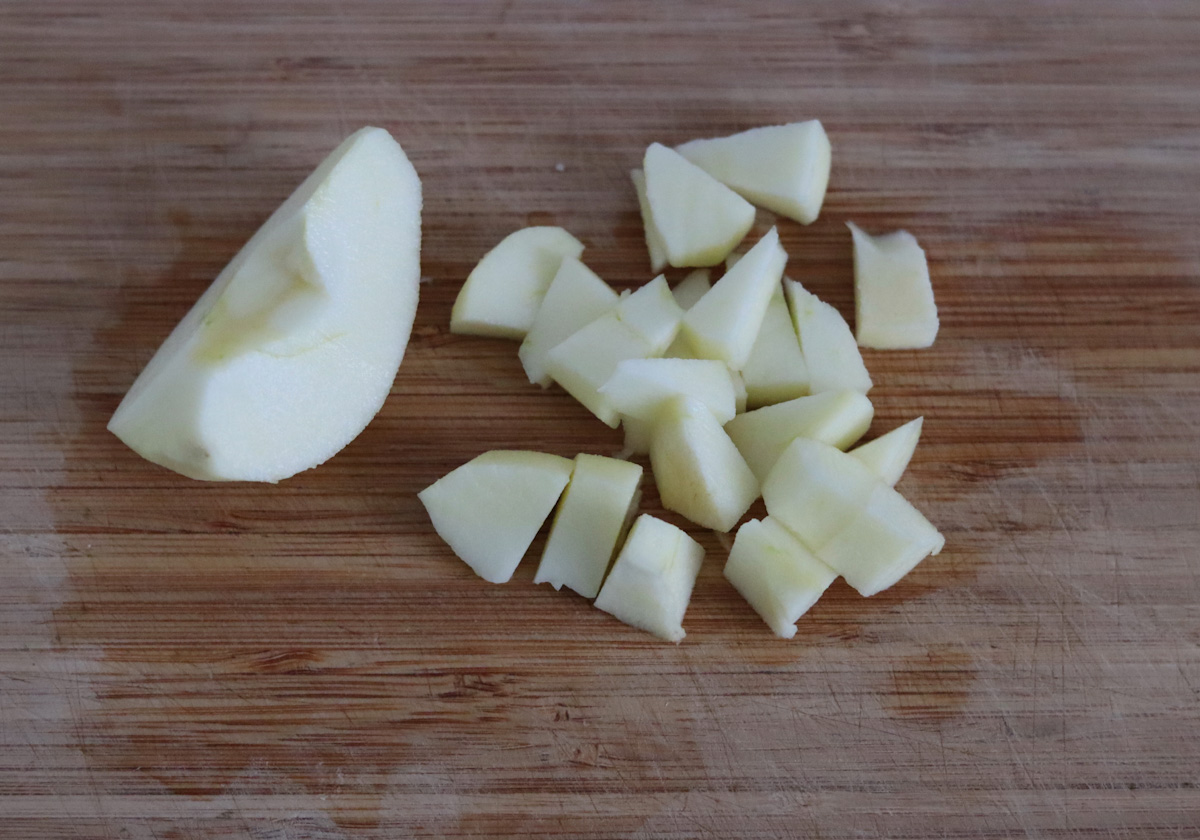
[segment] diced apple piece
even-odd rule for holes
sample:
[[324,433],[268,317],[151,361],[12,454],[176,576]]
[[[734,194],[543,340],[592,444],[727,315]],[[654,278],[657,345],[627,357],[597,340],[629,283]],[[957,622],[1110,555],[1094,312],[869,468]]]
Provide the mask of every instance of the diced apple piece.
[[562,260],[559,268],[547,291],[530,329],[519,349],[518,354],[530,382],[548,387],[552,380],[546,369],[546,355],[556,346],[571,335],[616,306],[619,300],[618,293],[575,257],[566,256]]
[[676,148],[680,154],[755,204],[805,224],[813,222],[818,216],[827,187],[831,165],[831,147],[821,122],[812,121],[756,128],[723,138],[694,140]]
[[796,281],[785,278],[784,284],[793,320],[801,345],[802,353],[808,369],[810,393],[816,394],[826,391],[849,389],[866,393],[872,388],[872,382],[850,329],[838,311],[806,290]]
[[729,374],[733,383],[735,395],[735,410],[737,414],[743,413],[747,410],[748,404],[748,393],[746,383],[742,374],[737,371],[729,370]]
[[626,359],[618,364],[612,378],[601,388],[601,392],[623,416],[649,421],[653,420],[664,403],[674,397],[687,396],[699,401],[707,407],[721,425],[731,419],[736,414],[736,397],[730,372],[723,363],[718,361],[669,358]]
[[852,450],[848,453],[857,458],[890,486],[895,486],[910,462],[920,437],[924,417],[918,417],[878,438]]
[[925,253],[911,233],[903,231],[872,237],[852,223],[848,223],[853,238],[856,305],[856,337],[859,345],[879,349],[918,349],[932,345],[938,332],[939,321]]
[[747,391],[749,405],[756,408],[781,402],[809,394],[808,369],[801,351],[800,344],[784,295],[782,284],[776,283],[764,318],[749,358],[741,371]]
[[689,309],[711,288],[710,273],[708,269],[701,268],[693,270],[677,285],[672,289],[672,293],[680,307],[685,311]]
[[576,458],[570,481],[558,507],[542,557],[533,583],[549,582],[556,590],[564,585],[586,598],[595,598],[625,529],[632,520],[640,496],[639,486],[643,472],[642,466],[627,461],[581,453]]
[[796,621],[812,607],[837,576],[837,572],[818,559],[790,532],[769,515],[762,520],[749,520],[739,528],[724,571],[725,576],[780,638],[792,638],[796,634]]
[[643,164],[647,200],[651,217],[661,236],[669,263],[675,267],[717,265],[743,239],[753,224],[755,213],[753,205],[669,148],[655,142],[647,149]]
[[834,569],[865,597],[893,585],[927,555],[939,553],[945,540],[916,509],[854,457],[817,441],[802,438],[795,440],[780,457],[762,487],[768,513],[795,534],[817,557]]
[[600,389],[607,383],[621,360],[661,356],[677,334],[682,313],[671,294],[664,277],[660,276],[620,302],[617,306],[566,339],[550,351],[546,360],[546,369],[554,380],[607,425],[614,428],[619,424],[619,413]]
[[703,547],[678,527],[644,513],[637,518],[594,604],[623,622],[651,633],[667,641],[678,642],[686,636],[682,623],[704,556]]
[[873,407],[869,399],[857,391],[830,391],[761,408],[739,415],[725,425],[725,429],[758,479],[764,481],[780,455],[798,437],[815,439],[842,449],[849,447],[867,431],[873,417]]
[[706,406],[696,400],[680,397],[665,404],[655,422],[651,438],[650,461],[663,507],[681,514],[697,524],[727,533],[759,496],[759,483],[732,441]]
[[429,515],[437,533],[477,575],[495,584],[508,581],[568,483],[573,464],[569,459],[540,452],[496,450],[475,457],[417,494]]
[[630,174],[636,191],[652,272],[658,274],[668,265],[666,248],[662,235],[652,215],[650,205],[647,199],[645,178],[644,173],[641,169],[633,169]]
[[734,370],[741,370],[748,360],[761,327],[774,289],[778,286],[788,256],[780,245],[777,230],[773,228],[684,315],[683,331],[692,346],[703,357],[722,360]]
[[653,422],[630,417],[621,417],[621,425],[624,431],[624,442],[622,456],[649,455],[653,427]]
[[400,145],[382,128],[363,128],[340,144],[270,217],[223,270],[155,353],[114,413],[107,428],[142,457],[194,479],[276,482],[326,461],[357,436],[377,413],[389,392],[406,347],[418,300],[419,279],[421,184]]
[[558,227],[528,227],[510,234],[483,257],[469,275],[458,295],[451,313],[451,333],[517,339],[523,339],[532,326],[544,296],[565,257],[579,258],[584,246],[566,231]]

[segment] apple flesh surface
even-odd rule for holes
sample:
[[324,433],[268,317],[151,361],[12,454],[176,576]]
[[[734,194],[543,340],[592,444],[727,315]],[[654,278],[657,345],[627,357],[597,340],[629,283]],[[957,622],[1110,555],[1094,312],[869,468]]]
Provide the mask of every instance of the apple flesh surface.
[[568,483],[574,465],[570,459],[540,452],[505,450],[493,450],[472,459],[418,493],[438,534],[477,575],[492,583],[503,583],[509,580]]
[[683,280],[672,289],[672,293],[680,307],[685,311],[689,310],[711,288],[710,271],[704,268],[694,270],[685,276]]
[[563,228],[546,226],[524,228],[510,234],[483,257],[469,275],[458,295],[452,310],[450,327],[452,333],[522,340],[531,328],[547,290],[565,257],[579,258],[584,246]]
[[517,353],[530,382],[547,388],[553,380],[546,368],[546,357],[550,350],[572,334],[615,307],[619,300],[618,294],[605,282],[575,257],[566,256],[562,260],[559,268],[547,291],[531,327]]
[[841,449],[847,448],[867,432],[875,411],[869,399],[857,391],[829,392],[807,396],[741,414],[725,424],[725,430],[760,481],[765,480],[778,458],[797,437],[813,438]]
[[722,532],[729,532],[760,494],[759,482],[732,441],[705,405],[693,399],[678,397],[665,404],[655,422],[651,436],[650,461],[663,507],[681,514],[697,524]]
[[533,583],[549,582],[556,590],[564,586],[589,599],[596,597],[619,542],[633,518],[640,496],[639,487],[643,472],[642,466],[627,461],[581,453],[576,457],[570,481],[558,507]]
[[643,164],[647,202],[652,220],[662,238],[669,264],[677,267],[717,265],[743,239],[754,223],[755,211],[752,205],[670,148],[654,143],[646,151]]
[[939,321],[925,253],[910,233],[903,231],[872,237],[852,223],[848,223],[853,238],[856,303],[856,337],[859,345],[877,349],[919,349],[932,345],[938,332]]
[[726,137],[694,140],[679,146],[675,149],[684,157],[755,204],[805,224],[815,221],[822,205],[831,169],[831,145],[820,121],[812,121],[756,128]]
[[348,137],[264,223],[175,328],[133,384],[107,425],[110,431],[146,459],[194,479],[276,482],[326,461],[357,436],[381,408],[404,355],[417,305],[419,282],[421,184],[399,144],[382,128],[365,128]]
[[800,347],[800,343],[790,315],[781,284],[776,283],[759,331],[747,362],[741,371],[747,391],[749,405],[756,408],[789,400],[810,394],[808,369]]
[[740,527],[724,569],[724,575],[779,637],[792,638],[796,633],[796,621],[812,607],[837,576],[837,572],[818,559],[793,535],[769,515],[763,520],[749,520]]
[[652,421],[664,403],[673,397],[687,396],[702,402],[722,425],[736,415],[736,396],[731,372],[720,361],[668,358],[626,359],[619,363],[612,378],[600,390],[624,417]]
[[877,438],[852,450],[848,453],[857,458],[890,486],[895,486],[909,464],[919,440],[923,424],[923,417],[919,417]]
[[784,283],[794,323],[808,371],[810,392],[815,394],[827,391],[850,389],[868,393],[873,383],[864,364],[855,339],[844,319],[836,309],[803,288],[799,282],[785,278]]
[[641,216],[643,223],[644,236],[647,246],[652,272],[656,274],[662,271],[668,264],[666,248],[662,235],[652,215],[646,191],[646,182],[643,170],[634,168],[630,173],[636,192]]
[[704,556],[703,547],[677,527],[647,514],[638,517],[594,604],[622,621],[667,641],[678,642],[686,636],[682,623]]

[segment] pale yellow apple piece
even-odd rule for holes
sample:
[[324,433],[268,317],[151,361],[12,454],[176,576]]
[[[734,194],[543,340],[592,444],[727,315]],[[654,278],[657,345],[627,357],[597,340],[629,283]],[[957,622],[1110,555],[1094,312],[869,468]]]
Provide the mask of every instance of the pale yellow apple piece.
[[648,455],[653,428],[653,422],[630,417],[621,417],[621,424],[624,434],[624,443],[621,456]]
[[747,391],[749,406],[756,408],[777,403],[807,395],[809,391],[808,369],[801,351],[800,344],[784,295],[782,284],[776,283],[764,318],[749,358],[741,371]]
[[796,281],[784,278],[785,290],[804,359],[808,368],[810,393],[816,394],[826,391],[850,389],[866,393],[872,388],[872,381],[863,361],[854,337],[845,321],[837,310],[806,290]]
[[923,423],[923,416],[900,426],[874,440],[850,450],[849,454],[857,458],[890,486],[895,486],[910,462],[920,437]]
[[523,339],[532,326],[544,296],[565,257],[579,257],[584,246],[563,228],[546,226],[520,229],[509,235],[484,256],[468,276],[457,297],[451,313],[451,333],[516,339]]
[[710,266],[719,263],[745,236],[753,224],[755,215],[753,206],[670,148],[655,143],[648,147],[643,163],[647,200],[652,218],[661,236],[669,263],[674,266]]
[[873,417],[873,407],[869,399],[857,391],[831,391],[803,397],[740,414],[725,425],[725,429],[759,480],[764,480],[782,452],[798,437],[815,439],[842,449],[848,448],[866,432]]
[[571,335],[616,306],[619,300],[618,293],[575,257],[566,256],[562,260],[559,268],[547,291],[531,327],[517,352],[530,382],[548,387],[553,381],[546,369],[546,357],[549,351]]
[[685,276],[683,280],[672,289],[672,293],[680,307],[686,312],[711,288],[710,273],[709,269],[700,268],[694,270]]
[[741,370],[749,358],[758,335],[775,287],[779,285],[787,256],[780,244],[776,229],[772,228],[684,315],[683,331],[691,345],[702,357],[722,360],[733,370]]
[[651,271],[657,274],[663,270],[668,264],[665,244],[657,225],[654,220],[646,194],[646,188],[644,172],[640,169],[633,169],[630,174],[636,191],[651,267]]
[[653,634],[666,641],[678,642],[686,636],[682,623],[704,556],[703,547],[678,527],[644,513],[637,518],[594,604],[623,622]]
[[856,306],[856,337],[859,345],[877,349],[918,349],[932,345],[938,332],[939,322],[926,256],[914,237],[906,231],[897,231],[886,235],[870,236],[852,223],[848,223],[853,239]]
[[680,154],[755,204],[808,225],[817,218],[826,192],[831,166],[831,145],[820,121],[812,121],[756,128],[726,137],[691,141],[676,147]]
[[735,394],[735,409],[737,415],[746,412],[748,405],[748,392],[746,383],[742,374],[738,371],[728,370],[729,374],[733,383]]
[[167,338],[137,378],[109,421],[108,429],[142,457],[194,479],[275,482],[325,462],[359,434],[382,407],[403,358],[418,301],[422,198],[420,180],[399,144],[382,128],[363,128],[340,144],[268,219],[224,269]]
[[483,454],[464,464],[420,492],[418,497],[425,507],[438,534],[477,575],[493,583],[502,583],[509,580],[568,483],[573,465],[572,460],[549,454],[529,451],[495,450]]
[[699,525],[728,533],[759,495],[759,483],[732,441],[706,406],[696,400],[680,397],[665,404],[655,422],[651,437],[650,462],[663,506],[684,516]]
[[769,516],[761,520],[749,520],[739,528],[724,570],[724,575],[780,638],[795,637],[797,620],[812,607],[837,576],[837,572],[818,559],[789,531]]
[[736,414],[736,397],[732,379],[727,367],[720,361],[670,358],[627,359],[619,363],[611,379],[601,388],[601,392],[623,416],[652,422],[664,402],[678,396],[687,396],[702,402],[722,425]]
[[640,496],[639,487],[643,472],[642,466],[627,461],[582,453],[576,457],[569,484],[560,502],[533,583],[549,582],[556,590],[564,586],[587,598],[595,598],[621,538],[632,521]]

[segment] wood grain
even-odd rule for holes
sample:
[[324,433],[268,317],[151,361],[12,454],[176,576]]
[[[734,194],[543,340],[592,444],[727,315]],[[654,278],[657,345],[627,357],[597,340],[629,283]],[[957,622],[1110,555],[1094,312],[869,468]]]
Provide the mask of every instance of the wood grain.
[[[1200,432],[1200,8],[1193,0],[1125,2],[368,3],[63,3],[0,3],[0,733],[0,836],[23,838],[743,837],[1177,838],[1200,835]],[[468,268],[506,232],[528,223],[561,223],[586,241],[589,264],[618,286],[649,279],[628,172],[646,146],[813,116],[823,119],[836,149],[830,195],[816,225],[780,227],[792,274],[851,314],[849,218],[874,231],[908,227],[928,249],[943,325],[936,347],[920,353],[869,353],[879,432],[923,412],[926,435],[901,489],[947,533],[948,549],[889,591],[866,601],[838,582],[786,643],[775,639],[720,575],[724,549],[712,536],[681,646],[663,645],[566,594],[530,585],[530,563],[505,587],[479,581],[436,539],[413,493],[468,457],[497,446],[612,453],[620,440],[563,395],[527,385],[510,343],[449,336],[449,307]],[[326,466],[274,487],[192,483],[138,459],[103,429],[119,398],[166,333],[268,213],[343,135],[365,123],[392,129],[419,168],[426,190],[423,298],[410,351],[384,410],[362,437]]]

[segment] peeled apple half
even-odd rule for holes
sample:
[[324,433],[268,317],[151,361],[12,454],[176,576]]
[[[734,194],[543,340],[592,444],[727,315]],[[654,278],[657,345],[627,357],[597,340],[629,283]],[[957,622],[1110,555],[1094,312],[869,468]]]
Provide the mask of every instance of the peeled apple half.
[[170,334],[131,387],[108,424],[109,430],[146,459],[195,479],[275,482],[324,462],[356,437],[380,409],[389,391],[406,348],[419,298],[421,181],[399,144],[384,129],[365,127],[337,147],[257,231]]

